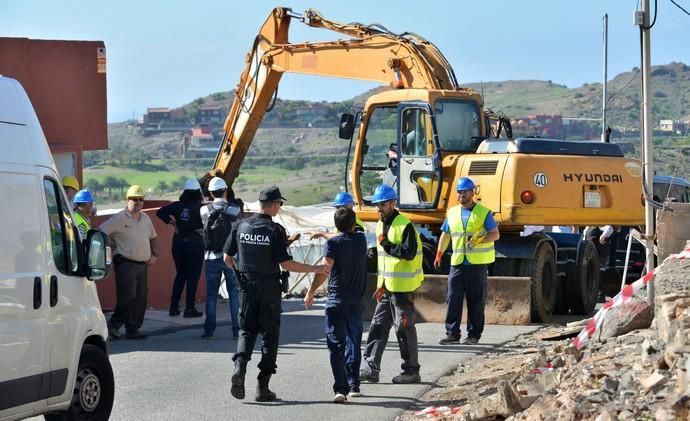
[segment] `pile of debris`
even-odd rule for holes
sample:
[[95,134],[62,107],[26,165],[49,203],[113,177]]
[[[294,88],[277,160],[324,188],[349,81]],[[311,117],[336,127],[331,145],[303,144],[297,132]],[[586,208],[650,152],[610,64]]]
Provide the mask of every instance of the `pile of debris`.
[[414,418],[429,418],[453,420],[496,419],[525,420],[626,420],[649,419],[663,420],[690,419],[690,284],[690,259],[668,259],[657,270],[653,282],[656,292],[654,317],[644,297],[634,297],[623,304],[609,310],[603,323],[585,346],[577,349],[570,338],[547,343],[541,338],[557,336],[558,332],[551,328],[521,337],[490,354],[483,354],[460,366],[454,375],[442,379],[442,389],[437,389],[426,397],[436,405],[414,414]]

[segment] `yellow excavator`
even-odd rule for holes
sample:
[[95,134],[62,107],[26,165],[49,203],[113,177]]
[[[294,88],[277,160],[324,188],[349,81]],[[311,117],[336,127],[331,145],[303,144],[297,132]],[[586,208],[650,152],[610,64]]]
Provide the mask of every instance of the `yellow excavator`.
[[[497,259],[490,269],[491,276],[529,276],[532,322],[548,322],[554,310],[588,314],[594,309],[599,292],[599,260],[595,244],[577,234],[537,232],[521,237],[529,226],[643,225],[644,221],[641,185],[641,165],[637,160],[625,158],[618,145],[600,142],[578,142],[529,138],[513,139],[508,118],[485,108],[480,94],[459,85],[452,67],[435,45],[412,32],[394,33],[380,24],[340,23],[329,20],[313,9],[299,15],[288,8],[275,8],[264,23],[251,48],[224,126],[225,134],[212,170],[202,180],[203,185],[216,175],[232,185],[265,113],[272,107],[282,75],[287,72],[381,82],[388,89],[369,97],[361,110],[341,116],[338,136],[350,142],[344,184],[352,189],[358,215],[365,221],[377,221],[377,213],[370,200],[376,185],[389,182],[398,192],[398,208],[420,227],[424,239],[425,273],[432,273],[435,244],[447,209],[458,204],[454,188],[459,177],[468,176],[477,184],[476,198],[492,210],[501,232],[501,240],[496,244]],[[287,37],[292,20],[341,34],[347,38],[324,42],[291,43]]]

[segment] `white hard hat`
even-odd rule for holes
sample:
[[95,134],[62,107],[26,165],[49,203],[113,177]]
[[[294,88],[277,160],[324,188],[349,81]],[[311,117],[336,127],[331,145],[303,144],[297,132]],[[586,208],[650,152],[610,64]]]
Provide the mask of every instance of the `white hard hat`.
[[187,179],[184,183],[183,191],[184,190],[200,190],[201,188],[200,184],[199,184],[198,180],[191,178],[192,179]]
[[225,189],[227,189],[227,185],[225,181],[221,178],[217,177],[215,177],[210,180],[208,189],[210,190],[208,191],[215,191]]

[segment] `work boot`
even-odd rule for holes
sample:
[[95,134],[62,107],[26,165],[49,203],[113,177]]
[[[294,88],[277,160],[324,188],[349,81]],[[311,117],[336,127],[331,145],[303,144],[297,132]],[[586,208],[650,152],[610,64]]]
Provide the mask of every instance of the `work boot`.
[[360,381],[364,381],[372,383],[379,383],[379,371],[374,369],[368,364],[364,364],[362,368],[360,369],[359,378]]
[[246,369],[247,362],[239,359],[235,361],[233,374],[231,378],[231,395],[236,398],[241,400],[245,398],[245,390],[244,383],[245,379]]
[[186,309],[183,314],[183,318],[194,318],[201,317],[203,316],[203,312],[201,312],[193,308],[191,309]]
[[448,335],[440,340],[439,339],[439,344],[444,345],[459,344],[460,342],[460,336],[458,335]]
[[257,378],[258,381],[256,391],[255,400],[258,402],[266,402],[275,401],[277,398],[276,394],[270,390],[269,390],[268,386],[271,375],[269,374],[262,374],[261,372]]
[[406,384],[421,383],[421,378],[419,373],[403,372],[392,379],[392,382],[396,384]]
[[474,345],[478,344],[479,340],[478,338],[472,336],[468,336],[465,340],[462,341],[462,344],[465,345]]

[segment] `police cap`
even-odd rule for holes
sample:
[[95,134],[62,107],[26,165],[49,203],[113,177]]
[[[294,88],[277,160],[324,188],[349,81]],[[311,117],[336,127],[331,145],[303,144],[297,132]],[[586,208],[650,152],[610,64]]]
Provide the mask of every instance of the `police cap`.
[[259,201],[276,201],[281,200],[286,201],[287,199],[283,197],[278,187],[276,186],[272,186],[265,189],[260,192]]

